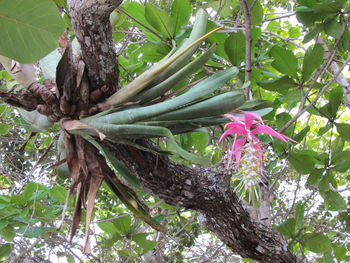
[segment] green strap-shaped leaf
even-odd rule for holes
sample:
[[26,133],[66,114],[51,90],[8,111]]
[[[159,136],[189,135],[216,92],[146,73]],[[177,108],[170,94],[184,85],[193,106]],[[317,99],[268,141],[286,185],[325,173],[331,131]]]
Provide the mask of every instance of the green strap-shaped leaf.
[[236,91],[227,92],[199,102],[183,108],[160,115],[154,117],[149,120],[182,120],[200,118],[216,116],[227,113],[235,109],[244,104],[245,98],[242,90],[234,90]]
[[189,103],[209,94],[223,86],[226,82],[233,78],[239,71],[235,68],[225,70],[221,71],[213,75],[202,81],[193,87],[186,93],[167,101],[153,105],[145,107],[130,109],[118,112],[113,113],[96,118],[91,118],[81,121],[93,126],[94,122],[108,123],[121,124],[132,123],[152,117],[167,112],[180,108]]
[[[148,213],[145,208],[146,206],[142,203],[134,192],[123,184],[116,176],[111,176],[108,174],[104,174],[105,181],[109,187],[113,192],[124,204],[130,211],[132,211],[136,218],[140,219],[148,224],[153,228],[159,231],[164,231],[164,227],[161,225],[154,219]],[[82,136],[91,143],[98,149],[100,148],[99,143],[91,137],[86,135]]]
[[86,137],[86,139],[98,149],[102,154],[111,164],[126,181],[138,189],[140,189],[140,183],[138,179],[135,175],[131,174],[129,170],[110,152],[107,148],[102,145],[101,145],[94,140],[89,138],[92,138],[90,137]]
[[54,2],[50,0],[0,0],[0,27],[1,31],[0,54],[13,59],[22,63],[30,64],[35,62],[55,49],[58,45],[58,39],[65,29],[64,23]]
[[[147,126],[136,124],[130,124],[118,125],[95,122],[89,124],[94,127],[111,139],[117,139],[121,137],[125,137],[129,138],[134,136],[147,137],[167,137],[169,146],[178,154],[183,158],[193,163],[201,164],[206,165],[210,164],[209,160],[205,158],[188,152],[183,149],[177,144],[175,139],[173,135],[169,129],[163,127],[155,126]],[[95,135],[93,130],[84,130],[88,134]],[[76,130],[76,133],[82,134],[82,133]],[[75,133],[75,131],[71,131],[69,132]]]
[[197,58],[185,66],[173,75],[157,85],[149,89],[142,92],[134,98],[135,102],[140,100],[142,104],[143,103],[148,102],[164,94],[184,79],[191,74],[192,74],[198,70],[209,60],[216,48],[216,45],[215,44]]

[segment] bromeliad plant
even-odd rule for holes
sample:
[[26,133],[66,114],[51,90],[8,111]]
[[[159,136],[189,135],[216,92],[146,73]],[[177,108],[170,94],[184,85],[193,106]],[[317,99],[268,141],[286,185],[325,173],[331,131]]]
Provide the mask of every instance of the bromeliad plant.
[[[201,9],[197,14],[194,26],[189,38],[176,50],[172,50],[166,57],[103,102],[95,106],[92,110],[103,111],[97,114],[81,120],[62,120],[62,127],[72,135],[66,134],[61,138],[64,142],[69,170],[73,182],[70,191],[71,195],[74,189],[78,189],[76,205],[73,216],[72,237],[75,232],[80,221],[82,208],[87,199],[86,214],[86,245],[84,251],[88,253],[90,249],[88,240],[90,223],[94,201],[98,190],[103,180],[125,205],[133,212],[135,216],[159,231],[163,230],[162,226],[148,214],[146,206],[142,204],[133,191],[114,176],[101,172],[104,168],[100,165],[91,166],[95,157],[86,148],[94,146],[123,178],[135,187],[140,187],[137,178],[133,175],[116,159],[103,142],[93,137],[97,135],[102,139],[121,143],[129,139],[142,138],[167,137],[169,149],[191,163],[210,164],[209,160],[184,150],[176,142],[174,134],[193,131],[201,127],[222,123],[226,121],[221,115],[232,111],[243,105],[245,101],[243,93],[241,89],[214,95],[212,94],[238,74],[238,68],[230,68],[216,73],[195,85],[183,94],[178,96],[170,90],[181,80],[188,77],[202,67],[209,60],[215,49],[216,44],[186,65],[186,63],[198,48],[201,42],[210,34],[218,29],[206,34],[207,13]],[[162,99],[166,93],[170,93],[172,98],[168,100]],[[87,140],[92,144],[86,144]]]
[[256,135],[259,134],[264,134],[273,136],[285,142],[294,140],[276,131],[264,123],[262,119],[258,114],[251,112],[244,112],[244,117],[227,114],[223,116],[233,121],[225,125],[226,130],[221,136],[220,141],[226,137],[232,135],[234,136],[234,140],[231,149],[229,150],[227,168],[231,168],[233,161],[236,167],[234,169],[238,171],[239,179],[240,181],[235,189],[240,195],[242,199],[248,192],[248,201],[255,206],[255,200],[259,197],[258,190],[259,183],[262,182],[262,177],[264,172],[263,165],[263,144]]

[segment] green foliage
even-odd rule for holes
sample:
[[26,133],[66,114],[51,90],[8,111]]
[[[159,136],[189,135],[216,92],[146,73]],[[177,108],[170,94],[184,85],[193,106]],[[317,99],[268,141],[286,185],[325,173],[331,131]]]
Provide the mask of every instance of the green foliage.
[[[146,5],[139,1],[124,1],[121,7],[128,15],[116,9],[112,14],[113,37],[119,51],[120,81],[122,87],[170,53],[172,47],[185,47],[190,42],[193,18],[201,6],[207,8],[210,18],[206,29],[202,28],[203,34],[223,24],[225,29],[209,36],[190,57],[185,57],[165,78],[163,74],[135,96],[133,101],[142,101],[140,108],[134,105],[118,108],[114,113],[83,120],[109,134],[118,134],[113,140],[134,145],[123,137],[160,137],[153,140],[163,147],[159,154],[168,155],[175,161],[190,165],[198,163],[223,165],[229,141],[218,142],[225,121],[220,115],[237,108],[260,113],[269,125],[278,131],[296,116],[305,95],[305,106],[311,106],[282,133],[297,141],[289,144],[278,142],[268,137],[257,135],[264,145],[264,167],[274,199],[271,203],[273,225],[289,243],[289,249],[312,262],[350,262],[349,225],[350,114],[345,90],[347,78],[338,78],[338,83],[330,81],[336,73],[330,68],[318,75],[319,71],[327,62],[324,45],[335,54],[333,61],[340,67],[344,64],[350,49],[350,32],[345,23],[349,18],[349,2],[340,0],[300,0],[295,4],[291,1],[247,1],[249,5],[254,4],[251,10],[252,24],[252,69],[250,82],[244,80],[246,35],[242,8],[238,0],[220,1],[201,1],[175,0],[171,1],[147,1]],[[34,253],[46,257],[48,248],[68,262],[78,262],[71,250],[79,249],[80,237],[76,243],[59,245],[66,237],[71,222],[64,220],[61,231],[56,228],[67,198],[67,178],[58,175],[49,167],[57,162],[52,148],[44,160],[36,163],[54,139],[58,126],[51,127],[49,131],[42,131],[26,143],[23,154],[19,152],[33,127],[8,106],[0,105],[0,225],[0,261],[7,260],[10,255],[19,253],[18,242],[24,247],[40,238]],[[92,252],[104,262],[140,262],[148,252],[156,253],[166,247],[164,262],[187,262],[192,249],[198,251],[198,240],[211,240],[211,247],[202,254],[211,253],[217,241],[198,225],[195,213],[162,203],[144,192],[137,178],[118,161],[109,150],[95,141],[95,145],[119,178],[135,189],[135,193],[124,189],[124,204],[114,197],[107,184],[103,184],[97,199],[93,219],[97,249]],[[70,24],[66,2],[61,0],[0,0],[0,26],[4,36],[0,42],[0,54],[27,63],[34,63],[55,49],[66,24]],[[54,78],[59,52],[55,51],[38,62],[43,78]],[[164,219],[167,231],[163,239],[130,213],[128,206],[157,226]],[[0,72],[0,90],[19,89],[6,71]],[[243,104],[243,95],[237,88],[251,87],[253,99]],[[215,263],[233,253],[220,248],[220,252],[210,259]],[[138,210],[133,206],[136,194],[150,207],[150,211],[143,206]],[[66,219],[71,216],[75,199],[69,198]],[[85,262],[93,262],[93,257],[84,256]],[[192,82],[206,78],[192,88]],[[27,182],[31,178],[43,183]],[[296,16],[291,15],[286,11],[296,11]],[[74,39],[74,32],[70,29],[70,37]],[[230,71],[229,64],[238,67]],[[316,41],[317,36],[322,39],[322,44]]]
[[292,77],[297,78],[297,70],[298,64],[296,56],[294,55],[292,51],[283,48],[279,46],[275,45],[270,49],[269,54],[270,56],[274,58],[274,60],[271,65],[280,72],[288,75]]
[[16,60],[22,63],[32,63],[43,57],[53,50],[58,46],[58,37],[64,32],[64,24],[54,3],[50,0],[2,0],[0,3],[0,27],[6,30],[6,37],[2,39],[0,46],[0,54]]

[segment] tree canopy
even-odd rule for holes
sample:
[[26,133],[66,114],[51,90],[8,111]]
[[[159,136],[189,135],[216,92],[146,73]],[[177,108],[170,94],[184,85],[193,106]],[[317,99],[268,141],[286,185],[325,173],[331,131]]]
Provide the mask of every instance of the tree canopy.
[[254,0],[144,0],[0,0],[0,136],[0,262],[147,262],[350,262],[350,256],[350,104],[349,65],[350,59],[349,0],[315,0],[282,1]]

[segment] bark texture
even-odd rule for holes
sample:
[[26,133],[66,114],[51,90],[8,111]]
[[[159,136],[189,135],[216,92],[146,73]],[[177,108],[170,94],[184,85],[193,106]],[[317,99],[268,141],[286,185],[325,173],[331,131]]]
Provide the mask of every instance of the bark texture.
[[76,36],[81,46],[82,51],[82,57],[87,67],[92,90],[103,88],[105,95],[110,95],[116,91],[118,80],[118,74],[117,59],[112,37],[112,32],[109,20],[110,13],[123,1],[121,0],[68,0],[68,4]]

